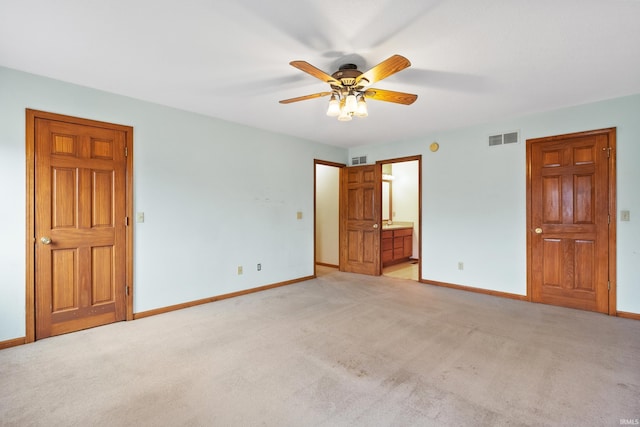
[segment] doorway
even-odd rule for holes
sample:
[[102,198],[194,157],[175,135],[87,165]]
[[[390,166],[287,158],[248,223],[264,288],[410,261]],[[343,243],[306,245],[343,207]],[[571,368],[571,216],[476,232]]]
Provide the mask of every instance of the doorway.
[[314,260],[314,275],[318,274],[318,266],[322,267],[323,271],[339,268],[339,219],[340,183],[341,169],[346,165],[315,159],[314,164]]
[[128,224],[132,214],[132,179],[133,129],[129,127],[32,110],[26,111],[27,202],[27,342],[56,335],[133,318],[132,291],[132,227]]
[[527,218],[528,294],[533,302],[537,302],[616,315],[615,249],[616,235],[615,177],[616,173],[615,150],[616,146],[616,128],[598,130],[527,140]]
[[[399,232],[395,249],[397,255],[395,270],[400,270],[403,266],[399,262],[406,261],[413,273],[408,278],[416,281],[420,280],[421,274],[421,155],[377,161],[375,165],[346,167],[346,165],[315,160],[315,239],[315,265],[323,266],[328,265],[319,256],[319,233],[324,233],[321,223],[320,204],[325,203],[319,199],[320,190],[319,180],[322,175],[318,172],[320,164],[335,167],[334,173],[340,177],[340,185],[334,185],[330,191],[334,197],[339,194],[339,259],[338,266],[328,262],[329,267],[362,274],[379,275],[384,274],[382,266],[383,250],[382,234],[389,229],[393,229],[391,208],[393,204],[393,184],[387,187],[382,178],[382,168],[384,164],[396,165],[399,179],[396,194],[396,228],[408,222],[412,224],[409,233],[404,230]],[[413,205],[412,214],[402,218],[407,209],[405,205]],[[382,204],[390,215],[382,214]],[[404,277],[403,272],[398,272],[395,277]],[[405,199],[404,194],[411,194],[410,200]],[[393,267],[386,272],[393,276]],[[383,192],[383,183],[388,191]],[[414,188],[412,192],[406,188]]]
[[381,217],[382,221],[381,248],[382,274],[386,276],[402,278],[419,281],[421,274],[420,256],[421,244],[421,156],[408,157],[381,161],[382,177]]

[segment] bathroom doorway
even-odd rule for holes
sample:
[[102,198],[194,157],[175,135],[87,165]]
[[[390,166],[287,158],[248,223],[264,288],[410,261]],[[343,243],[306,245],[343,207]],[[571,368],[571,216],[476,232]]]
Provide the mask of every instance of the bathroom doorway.
[[421,155],[380,161],[382,169],[382,213],[381,252],[382,274],[391,277],[396,277],[419,281],[421,276]]

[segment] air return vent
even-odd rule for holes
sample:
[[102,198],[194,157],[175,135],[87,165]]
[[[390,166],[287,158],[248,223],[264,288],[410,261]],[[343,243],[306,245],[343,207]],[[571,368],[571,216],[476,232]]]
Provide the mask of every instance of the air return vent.
[[518,143],[519,141],[519,132],[517,131],[501,134],[490,135],[488,139],[489,146],[496,146],[509,144]]
[[351,164],[355,166],[355,165],[359,165],[366,164],[367,162],[367,157],[365,156],[362,156],[358,157],[354,157],[352,158],[352,162]]

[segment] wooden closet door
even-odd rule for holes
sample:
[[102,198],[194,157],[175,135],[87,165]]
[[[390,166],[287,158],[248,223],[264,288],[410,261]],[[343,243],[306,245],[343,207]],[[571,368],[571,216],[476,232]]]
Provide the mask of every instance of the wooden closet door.
[[609,311],[609,164],[611,151],[609,131],[544,138],[528,141],[530,176],[530,275],[533,301],[605,313]]
[[37,118],[35,125],[35,279],[36,335],[37,339],[123,320],[126,314],[125,276],[126,262],[126,139],[124,131]]

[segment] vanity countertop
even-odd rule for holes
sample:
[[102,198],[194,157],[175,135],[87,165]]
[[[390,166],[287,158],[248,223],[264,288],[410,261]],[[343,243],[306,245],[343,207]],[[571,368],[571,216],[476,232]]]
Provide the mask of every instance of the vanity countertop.
[[409,228],[413,228],[413,222],[402,222],[396,221],[391,224],[386,223],[388,222],[383,222],[382,229],[383,230],[392,230]]

